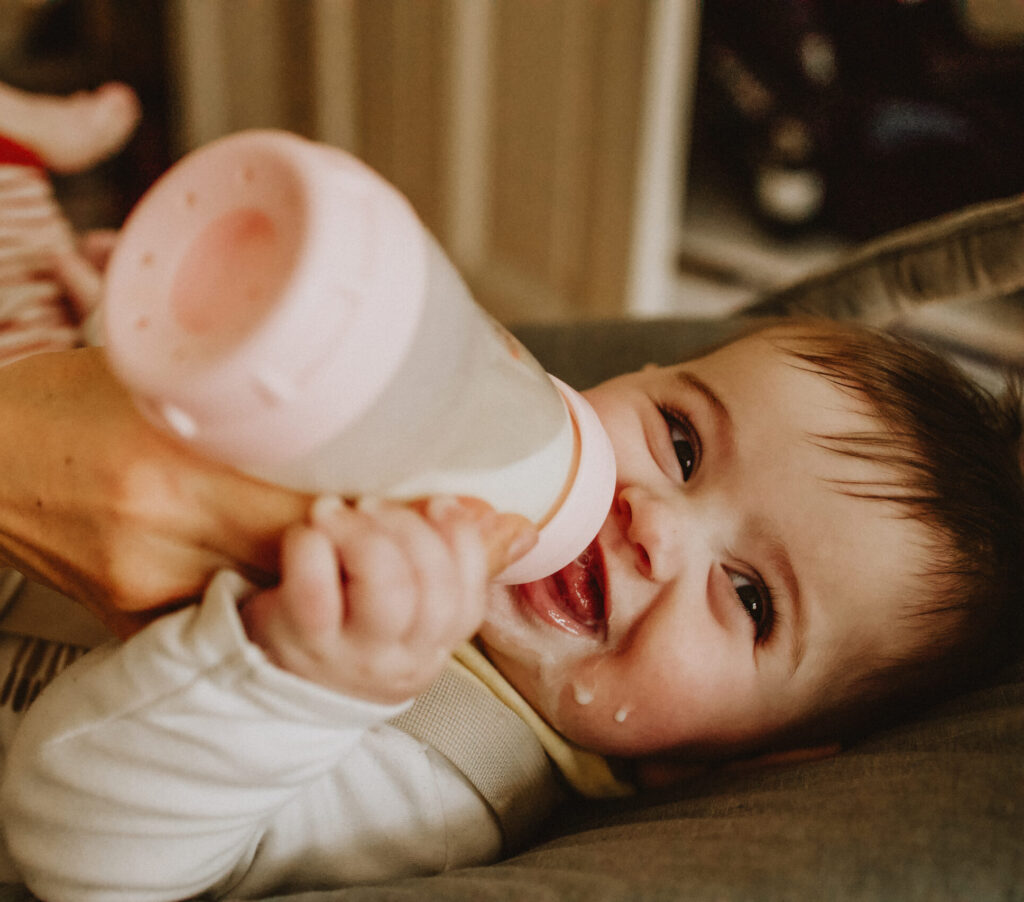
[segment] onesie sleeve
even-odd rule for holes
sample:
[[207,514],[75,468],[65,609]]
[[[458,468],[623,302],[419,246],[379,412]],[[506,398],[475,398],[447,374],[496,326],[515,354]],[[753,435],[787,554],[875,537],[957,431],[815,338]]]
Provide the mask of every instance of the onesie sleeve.
[[400,712],[405,706],[384,706],[349,698],[309,683],[273,666],[245,636],[235,607],[247,584],[234,573],[224,572],[215,577],[202,602],[160,619],[125,643],[110,643],[72,665],[43,693],[26,715],[10,751],[0,802],[7,844],[31,890],[49,901],[186,899],[228,880],[251,859],[273,814],[344,759],[367,731]]

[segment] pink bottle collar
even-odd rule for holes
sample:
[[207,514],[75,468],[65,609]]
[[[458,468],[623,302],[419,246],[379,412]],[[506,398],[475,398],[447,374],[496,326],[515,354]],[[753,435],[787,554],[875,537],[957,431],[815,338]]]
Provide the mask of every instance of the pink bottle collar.
[[581,395],[552,375],[552,380],[563,396],[573,420],[578,442],[578,462],[562,503],[540,530],[539,540],[534,548],[499,574],[495,581],[506,585],[527,583],[548,576],[573,561],[600,531],[612,505],[616,481],[615,459],[611,443],[595,411]]

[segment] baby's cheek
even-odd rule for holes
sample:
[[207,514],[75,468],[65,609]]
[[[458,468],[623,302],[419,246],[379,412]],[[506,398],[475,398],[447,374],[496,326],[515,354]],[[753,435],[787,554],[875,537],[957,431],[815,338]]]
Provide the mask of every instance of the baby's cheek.
[[559,698],[555,725],[563,735],[583,747],[604,753],[615,754],[632,753],[638,742],[646,744],[644,722],[648,716],[641,697],[637,697],[622,680],[602,668],[602,661],[581,668],[563,683]]

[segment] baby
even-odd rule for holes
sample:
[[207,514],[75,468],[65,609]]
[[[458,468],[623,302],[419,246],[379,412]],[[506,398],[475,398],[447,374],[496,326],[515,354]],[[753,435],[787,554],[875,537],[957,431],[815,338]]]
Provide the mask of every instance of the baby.
[[115,82],[68,96],[32,94],[0,82],[0,365],[40,351],[67,349],[81,343],[79,324],[99,298],[101,272],[113,243],[112,233],[100,229],[78,238],[57,202],[47,173],[70,173],[84,171],[116,153],[130,137],[140,118],[139,102],[132,88]]
[[[552,786],[531,777],[477,715],[480,698],[497,699],[540,745],[562,783],[593,796],[623,793],[622,762],[630,762],[640,783],[675,766],[841,741],[873,723],[979,678],[1013,645],[1019,620],[1024,498],[1016,452],[1021,428],[1017,398],[994,401],[929,352],[860,327],[796,321],[760,327],[696,360],[621,376],[586,393],[612,439],[619,477],[615,499],[601,532],[577,561],[547,579],[514,588],[492,585],[487,578],[528,546],[534,534],[520,522],[466,499],[431,499],[417,505],[323,500],[283,538],[280,585],[260,591],[226,570],[213,581],[202,602],[161,618],[130,640],[93,650],[51,684],[15,729],[3,786],[3,827],[18,873],[45,899],[181,899],[201,893],[239,898],[427,873],[493,859],[509,844],[508,798],[528,828],[547,812]],[[444,720],[440,734],[419,727],[433,716]]]

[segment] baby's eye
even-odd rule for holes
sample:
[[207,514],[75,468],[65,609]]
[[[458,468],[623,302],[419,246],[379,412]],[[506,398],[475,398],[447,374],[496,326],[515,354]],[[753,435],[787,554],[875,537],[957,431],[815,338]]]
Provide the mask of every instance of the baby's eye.
[[774,613],[771,596],[766,586],[734,571],[728,571],[731,582],[740,602],[755,625],[755,639],[759,642],[765,639],[771,631],[774,617]]
[[671,411],[663,409],[662,413],[669,430],[669,438],[672,443],[675,455],[681,469],[683,481],[688,481],[692,475],[698,463],[700,444],[692,425],[684,418]]

